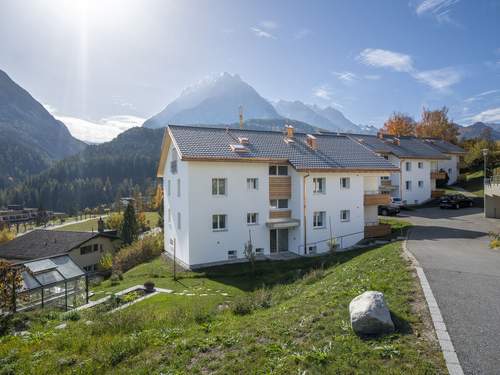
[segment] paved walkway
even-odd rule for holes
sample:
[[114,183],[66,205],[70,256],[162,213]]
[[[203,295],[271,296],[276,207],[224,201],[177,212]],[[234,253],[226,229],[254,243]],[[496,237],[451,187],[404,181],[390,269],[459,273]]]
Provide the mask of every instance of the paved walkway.
[[467,208],[456,210],[441,210],[437,208],[425,208],[410,212],[407,218],[415,225],[410,232],[407,249],[417,258],[425,273],[439,307],[465,374],[500,374],[500,251],[490,250],[489,245],[488,231],[500,231],[500,219],[485,219],[480,208]]

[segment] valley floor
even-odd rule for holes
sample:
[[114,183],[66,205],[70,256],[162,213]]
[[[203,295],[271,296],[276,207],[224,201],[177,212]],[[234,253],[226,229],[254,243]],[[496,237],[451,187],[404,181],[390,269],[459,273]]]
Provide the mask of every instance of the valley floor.
[[[117,286],[107,281],[93,288],[97,297],[151,280],[159,287],[172,289],[174,293],[157,295],[113,314],[106,314],[89,311],[68,315],[66,329],[55,329],[61,322],[62,314],[39,312],[32,314],[33,322],[29,329],[30,335],[0,337],[0,372],[20,374],[160,374],[206,373],[227,374],[250,373],[307,374],[445,374],[446,370],[440,349],[428,318],[428,312],[417,282],[407,260],[403,259],[400,242],[379,247],[314,258],[306,258],[282,262],[258,262],[254,274],[248,264],[225,266],[201,272],[181,272],[177,281],[172,280],[172,264],[160,258],[128,271]],[[350,328],[348,305],[351,299],[366,290],[378,290],[384,292],[396,326],[395,334],[370,339],[357,337]]]

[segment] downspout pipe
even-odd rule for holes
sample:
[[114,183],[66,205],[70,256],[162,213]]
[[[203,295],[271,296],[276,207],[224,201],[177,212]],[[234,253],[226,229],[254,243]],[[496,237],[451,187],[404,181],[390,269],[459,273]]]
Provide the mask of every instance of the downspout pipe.
[[304,255],[308,254],[307,253],[307,215],[306,211],[307,207],[306,183],[306,179],[310,176],[310,172],[306,172],[306,173],[303,177],[303,221],[304,241]]

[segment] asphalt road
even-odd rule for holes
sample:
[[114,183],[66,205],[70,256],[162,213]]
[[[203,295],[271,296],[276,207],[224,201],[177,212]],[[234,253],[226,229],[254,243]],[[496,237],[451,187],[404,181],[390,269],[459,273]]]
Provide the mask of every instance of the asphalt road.
[[500,231],[500,219],[485,219],[480,208],[464,208],[457,210],[441,210],[437,208],[425,208],[403,213],[414,225],[409,235],[408,248],[423,268],[432,289],[465,374],[500,374],[500,251],[489,249],[488,231]]

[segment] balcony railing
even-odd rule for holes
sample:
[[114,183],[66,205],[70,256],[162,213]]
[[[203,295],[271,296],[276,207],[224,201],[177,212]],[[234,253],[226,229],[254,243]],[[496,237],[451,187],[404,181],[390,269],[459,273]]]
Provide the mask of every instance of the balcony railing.
[[446,172],[444,171],[440,171],[434,170],[436,171],[431,171],[430,176],[431,179],[440,180],[446,179]]
[[366,238],[372,238],[383,237],[387,236],[391,234],[391,226],[388,224],[384,224],[376,222],[372,222],[374,223],[365,223],[364,231],[365,237]]
[[365,191],[364,194],[364,204],[365,206],[370,205],[385,205],[390,204],[391,200],[390,199],[390,195],[385,192],[381,190],[375,190],[373,191]]
[[436,190],[432,190],[431,193],[431,197],[432,199],[436,199],[442,197],[444,194],[445,196],[445,190],[438,189]]
[[172,174],[176,174],[177,172],[177,160],[173,160],[175,161],[171,161],[170,166],[170,170]]

